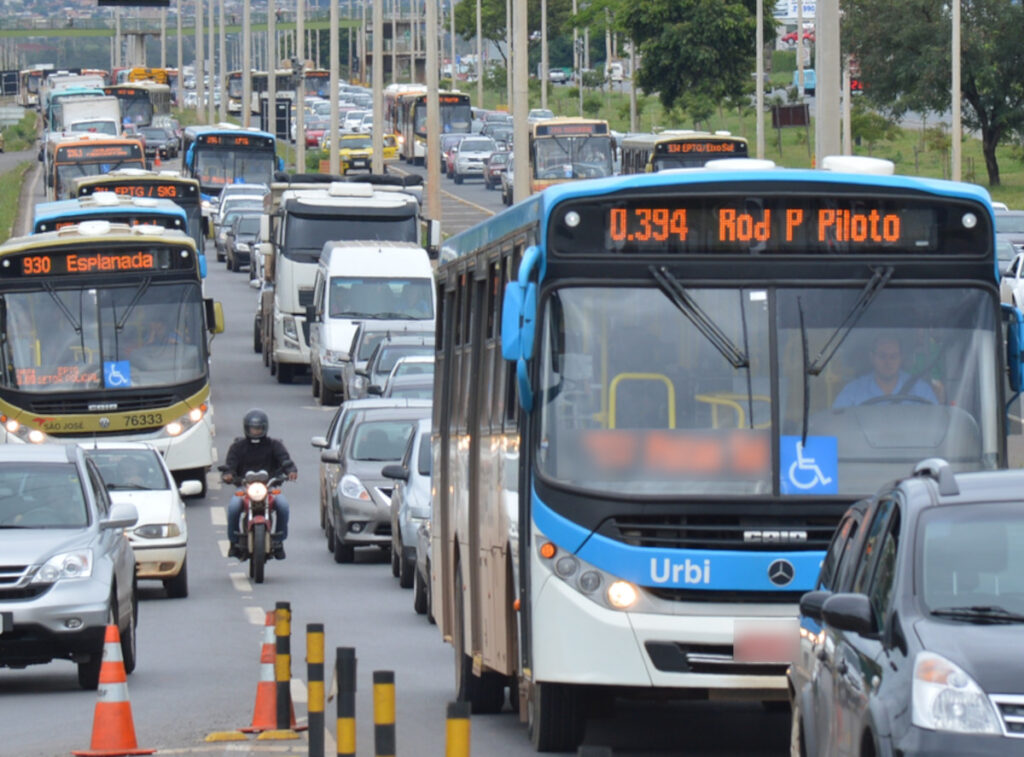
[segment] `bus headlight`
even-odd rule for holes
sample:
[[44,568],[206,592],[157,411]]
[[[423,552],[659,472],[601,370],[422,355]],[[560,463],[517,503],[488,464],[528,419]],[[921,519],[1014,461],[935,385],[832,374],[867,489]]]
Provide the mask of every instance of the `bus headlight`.
[[617,580],[610,585],[607,591],[608,602],[615,608],[625,610],[635,604],[638,598],[638,594],[636,588],[627,581]]
[[205,402],[200,405],[191,409],[188,413],[165,425],[164,431],[168,436],[175,437],[180,435],[193,426],[201,422],[209,411],[209,407]]
[[19,441],[35,444],[40,444],[46,441],[47,438],[46,433],[39,429],[32,429],[15,419],[5,415],[0,415],[0,422],[9,435],[14,437]]

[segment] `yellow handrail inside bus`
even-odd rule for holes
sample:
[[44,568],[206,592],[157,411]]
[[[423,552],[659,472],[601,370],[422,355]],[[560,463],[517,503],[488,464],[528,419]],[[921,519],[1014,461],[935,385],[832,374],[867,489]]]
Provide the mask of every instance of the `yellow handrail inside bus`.
[[[736,428],[746,428],[746,413],[739,401],[747,399],[747,395],[735,393],[717,393],[715,394],[701,394],[695,395],[695,400],[711,405],[712,419],[712,429],[720,429],[719,408],[723,407],[735,410],[737,421]],[[754,395],[750,398],[757,401],[770,402],[770,397],[762,395]],[[756,425],[755,428],[769,428],[770,422]]]
[[676,408],[674,387],[670,379],[663,374],[653,373],[620,373],[611,381],[609,393],[609,428],[613,430],[616,426],[617,392],[620,383],[624,381],[652,381],[661,383],[666,386],[668,398],[668,429],[675,429]]

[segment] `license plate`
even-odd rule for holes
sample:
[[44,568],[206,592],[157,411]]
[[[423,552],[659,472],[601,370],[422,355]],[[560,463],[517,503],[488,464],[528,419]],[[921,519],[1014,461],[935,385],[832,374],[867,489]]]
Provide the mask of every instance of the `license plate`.
[[363,160],[354,160],[353,162],[353,166],[358,167],[365,167],[367,161]]
[[793,618],[783,620],[738,620],[734,622],[734,642],[733,655],[734,661],[742,663],[769,663],[786,664],[794,662],[799,646],[799,631],[798,622]]

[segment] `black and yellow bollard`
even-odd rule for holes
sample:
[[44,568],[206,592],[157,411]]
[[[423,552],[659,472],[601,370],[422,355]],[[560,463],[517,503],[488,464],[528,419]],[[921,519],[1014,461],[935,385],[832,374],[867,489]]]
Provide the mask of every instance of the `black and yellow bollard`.
[[470,703],[463,701],[455,701],[447,703],[446,738],[445,757],[470,757]]
[[356,660],[354,648],[336,648],[336,673],[338,684],[337,713],[337,757],[355,757],[356,751],[356,727],[355,723],[356,701]]
[[373,676],[374,727],[375,739],[375,757],[394,757],[396,753],[395,708],[395,677],[393,671],[374,671]]
[[308,724],[309,728],[308,751],[309,757],[324,757],[325,725],[324,709],[325,705],[324,692],[324,624],[307,624],[307,647],[308,709]]
[[290,602],[276,602],[275,610],[276,659],[275,664],[276,702],[277,730],[286,730],[290,728],[290,714],[292,710],[290,689],[291,669],[290,641],[291,625]]

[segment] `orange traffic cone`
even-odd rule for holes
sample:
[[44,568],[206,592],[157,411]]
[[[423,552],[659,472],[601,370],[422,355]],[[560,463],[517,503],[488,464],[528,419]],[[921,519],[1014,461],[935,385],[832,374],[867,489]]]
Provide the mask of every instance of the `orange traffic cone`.
[[158,153],[154,158],[154,169],[159,169],[161,166],[161,161]]
[[[260,675],[251,726],[238,729],[245,733],[255,733],[277,729],[275,664],[276,658],[275,612],[267,611],[266,616],[264,639],[261,649]],[[290,719],[292,730],[296,728],[294,708],[292,708]]]
[[128,693],[118,626],[109,624],[106,628],[99,682],[98,700],[95,706],[91,745],[89,750],[74,750],[73,755],[96,757],[117,757],[123,755],[146,755],[155,753],[156,749],[140,749],[137,745]]

